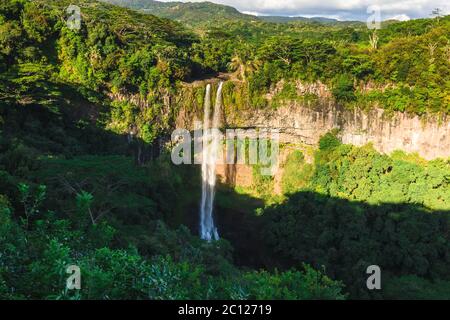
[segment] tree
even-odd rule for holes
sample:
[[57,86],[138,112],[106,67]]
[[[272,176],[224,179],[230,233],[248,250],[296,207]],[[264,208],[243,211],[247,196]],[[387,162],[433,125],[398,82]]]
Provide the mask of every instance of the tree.
[[234,54],[230,63],[229,64],[229,68],[237,73],[243,82],[246,82],[248,75],[253,73],[261,66],[261,62],[253,57],[251,51],[252,50],[251,46],[244,44],[241,42],[235,50]]
[[283,62],[286,66],[290,66],[294,62],[298,60],[300,55],[300,40],[290,37],[286,36],[284,37],[276,37],[270,38],[260,47],[258,51],[260,59],[269,60],[279,60]]
[[39,209],[46,196],[46,186],[42,185],[38,186],[33,195],[33,193],[29,185],[22,183],[18,185],[20,195],[20,202],[22,203],[25,215],[25,217],[23,220],[26,228],[28,228],[30,224],[30,219],[39,213]]
[[443,16],[443,10],[440,8],[436,8],[432,10],[431,16],[435,18],[437,21],[438,24],[440,20]]
[[348,75],[346,74],[340,74],[342,75],[338,75],[335,81],[332,91],[333,95],[339,103],[340,102],[348,102],[353,101],[356,99],[353,79]]
[[379,36],[378,35],[376,29],[369,35],[369,40],[372,51],[373,49],[374,51],[378,49]]

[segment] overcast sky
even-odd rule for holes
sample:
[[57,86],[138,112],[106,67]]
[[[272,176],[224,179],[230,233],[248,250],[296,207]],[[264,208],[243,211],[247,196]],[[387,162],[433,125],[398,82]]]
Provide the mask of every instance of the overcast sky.
[[[446,14],[450,14],[450,0],[355,0],[210,0],[211,2],[229,5],[234,7],[243,12],[259,15],[307,16],[320,16],[334,18],[342,20],[358,20],[365,21],[370,14],[367,13],[367,8],[372,5],[379,5],[381,8],[381,16],[382,20],[394,18],[405,20],[411,18],[429,17],[431,12],[435,8],[442,8]],[[196,0],[184,1],[182,2],[202,2],[202,0]],[[175,1],[173,0],[162,0],[165,1]]]

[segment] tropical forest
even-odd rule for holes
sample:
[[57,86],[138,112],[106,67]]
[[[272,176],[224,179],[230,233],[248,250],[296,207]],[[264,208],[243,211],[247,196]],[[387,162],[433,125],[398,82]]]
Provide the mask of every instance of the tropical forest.
[[[316,17],[256,16],[213,2],[164,2],[141,0],[0,0],[0,300],[345,300],[450,299],[450,16],[438,9],[407,21],[384,19],[378,28],[369,28],[366,21]],[[229,130],[261,133],[265,129],[276,130],[278,140],[268,142],[271,157],[277,153],[276,170],[267,175],[263,163],[248,161],[216,165],[217,153],[227,148],[226,142],[213,139]],[[211,128],[213,143],[203,145],[203,161],[194,161],[190,141],[181,146],[176,131],[194,136],[201,129],[204,144]],[[241,145],[244,152],[251,153],[252,138],[249,133]],[[74,269],[82,283],[68,283]],[[382,274],[378,282],[370,269]]]

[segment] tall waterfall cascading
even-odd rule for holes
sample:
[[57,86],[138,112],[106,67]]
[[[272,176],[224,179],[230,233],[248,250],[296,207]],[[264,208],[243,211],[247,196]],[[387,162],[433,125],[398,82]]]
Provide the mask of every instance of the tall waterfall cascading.
[[222,106],[222,91],[223,83],[221,82],[218,87],[211,126],[211,85],[207,84],[204,108],[203,135],[202,166],[202,195],[200,213],[200,230],[201,238],[208,241],[215,240],[219,240],[219,235],[215,225],[213,215],[216,179],[216,167],[218,152],[220,141],[220,133],[219,129],[220,121],[220,114]]

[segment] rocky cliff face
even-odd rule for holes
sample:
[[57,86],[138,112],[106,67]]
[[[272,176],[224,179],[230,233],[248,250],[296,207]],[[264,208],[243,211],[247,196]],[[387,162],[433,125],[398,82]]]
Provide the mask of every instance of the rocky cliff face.
[[[312,102],[286,102],[276,109],[268,107],[264,109],[243,108],[225,102],[233,99],[224,99],[224,104],[222,124],[228,128],[253,128],[276,129],[280,132],[280,142],[291,146],[281,148],[278,160],[279,166],[274,178],[273,190],[274,194],[281,194],[281,183],[284,170],[284,162],[290,152],[294,149],[299,149],[303,151],[307,162],[313,161],[311,151],[318,143],[321,136],[335,128],[343,143],[359,146],[372,143],[375,149],[382,153],[389,154],[396,150],[401,150],[407,153],[417,153],[422,157],[428,160],[439,158],[450,158],[450,117],[432,115],[421,117],[404,113],[387,113],[382,109],[373,107],[370,111],[358,110],[349,110],[335,104],[328,90],[324,85],[318,84],[311,86],[297,84],[298,94],[311,93],[320,98]],[[253,179],[252,166],[240,164],[224,165],[219,164],[216,169],[217,175],[221,182],[232,186],[251,187],[254,183]],[[200,123],[203,116],[202,100],[196,100],[186,108],[186,98],[179,99],[176,120],[176,127],[193,130],[195,122]],[[267,96],[269,102],[272,96]],[[199,88],[204,84],[198,83]]]
[[[450,117],[432,115],[421,117],[400,112],[387,114],[381,108],[373,108],[369,111],[357,110],[348,110],[336,104],[330,97],[329,90],[317,84],[306,86],[302,84],[297,84],[298,93],[313,91],[320,98],[315,103],[287,102],[275,109],[269,107],[264,109],[237,108],[226,105],[224,109],[223,120],[227,127],[240,128],[267,128],[280,130],[280,138],[283,143],[302,143],[313,146],[317,144],[321,136],[330,130],[337,129],[342,142],[359,146],[371,143],[379,152],[388,154],[396,150],[402,150],[408,153],[417,153],[427,160],[450,157]],[[180,109],[176,123],[178,127],[193,129],[193,121],[200,121],[202,117],[200,105],[194,110],[186,110]]]
[[312,107],[297,104],[293,104],[273,110],[260,110],[253,112],[249,112],[241,119],[245,119],[241,125],[245,127],[268,128],[279,129],[281,142],[300,142],[311,145],[317,144],[320,136],[333,129],[338,129],[340,137],[343,143],[360,146],[371,142],[380,153],[390,153],[396,150],[402,150],[408,153],[417,153],[426,159],[445,158],[450,158],[450,119],[444,117],[432,116],[422,119],[418,116],[414,116],[403,113],[397,113],[387,116],[382,109],[373,109],[367,112],[360,110],[345,110],[331,103],[327,105],[321,104],[320,106]]

